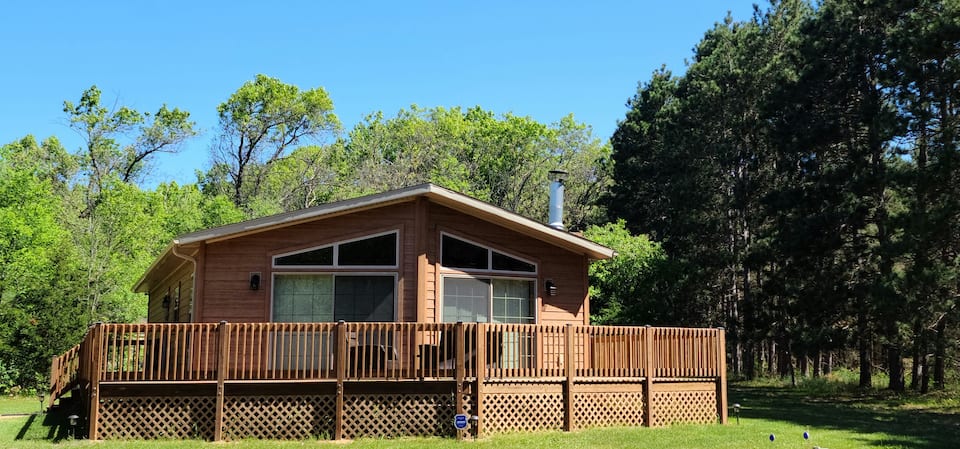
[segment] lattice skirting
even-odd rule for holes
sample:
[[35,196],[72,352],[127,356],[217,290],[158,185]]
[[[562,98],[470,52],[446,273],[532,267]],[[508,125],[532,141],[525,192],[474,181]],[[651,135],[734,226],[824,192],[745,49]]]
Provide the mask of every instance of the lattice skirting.
[[98,419],[100,438],[110,439],[213,439],[215,412],[215,401],[214,397],[192,396],[147,396],[145,397],[110,397],[101,400]]
[[[344,393],[343,437],[350,439],[363,437],[450,436],[455,433],[452,424],[456,409],[456,396],[450,391],[436,388],[423,392],[412,390],[397,392],[388,386]],[[260,394],[251,391],[240,394],[227,395],[224,399],[224,438],[229,440],[252,439],[333,439],[335,432],[336,395],[323,391],[314,391],[307,394]],[[157,394],[140,396],[122,395],[101,397],[97,421],[100,439],[214,439],[216,397],[194,394],[164,396]],[[464,392],[462,413],[482,416],[484,434],[562,430],[564,426],[564,389],[562,384],[552,382],[527,384],[487,384],[481,387],[484,392],[483,410],[477,411],[474,402],[475,385]],[[643,425],[645,395],[641,384],[577,384],[573,392],[573,424],[575,428]],[[717,384],[710,382],[661,382],[654,384],[652,426],[664,426],[679,423],[714,423],[717,419]]]
[[653,413],[652,426],[665,426],[678,423],[717,423],[717,396],[715,383],[677,383],[675,384],[655,384],[653,395]]
[[[457,412],[455,397],[450,393],[427,393],[423,394],[348,394],[344,396],[344,438],[373,437],[422,436],[440,436],[453,435],[453,426],[454,416]],[[469,413],[471,408],[469,401],[465,401],[466,406],[463,413]],[[469,395],[465,395],[465,399],[469,399]]]
[[[485,434],[509,432],[523,432],[549,430],[562,430],[564,422],[564,414],[563,395],[559,392],[532,392],[525,393],[491,393],[485,395],[482,414],[484,422],[483,427]],[[538,386],[533,384],[528,390],[536,390]]]
[[628,426],[638,426],[643,425],[644,401],[643,391],[623,391],[621,392],[605,392],[575,393],[573,401],[575,423],[577,428]]
[[333,438],[335,422],[336,399],[335,395],[278,395],[274,396],[250,396],[226,397],[224,403],[224,438],[231,440],[251,438],[264,439],[294,439],[299,440],[315,438],[328,439]]

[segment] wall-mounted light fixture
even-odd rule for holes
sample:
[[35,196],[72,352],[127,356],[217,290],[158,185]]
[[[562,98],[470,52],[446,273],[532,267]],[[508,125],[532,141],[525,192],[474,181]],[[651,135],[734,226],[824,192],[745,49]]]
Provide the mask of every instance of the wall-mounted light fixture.
[[259,289],[261,278],[261,272],[255,272],[251,273],[250,272],[249,281],[250,290],[255,291]]
[[168,309],[170,307],[171,301],[170,295],[168,294],[163,297],[162,302],[162,306],[164,309]]
[[548,279],[545,284],[545,289],[548,296],[556,296],[558,293],[558,288],[554,282],[553,280]]

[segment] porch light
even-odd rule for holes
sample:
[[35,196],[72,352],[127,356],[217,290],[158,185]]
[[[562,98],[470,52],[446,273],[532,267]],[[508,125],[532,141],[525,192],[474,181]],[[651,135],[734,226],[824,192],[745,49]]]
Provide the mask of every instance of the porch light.
[[553,280],[547,280],[545,284],[545,289],[547,293],[548,296],[556,296],[558,293],[558,288],[554,282]]
[[260,284],[261,276],[259,272],[250,273],[249,282],[250,290],[255,291],[259,289]]

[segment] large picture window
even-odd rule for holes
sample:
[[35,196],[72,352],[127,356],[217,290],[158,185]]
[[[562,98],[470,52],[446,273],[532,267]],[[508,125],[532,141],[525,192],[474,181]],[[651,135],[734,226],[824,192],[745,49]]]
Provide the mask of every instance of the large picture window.
[[[328,322],[341,320],[355,322],[367,321],[390,322],[395,320],[396,284],[396,268],[398,264],[398,231],[390,231],[359,238],[277,255],[273,257],[273,267],[289,270],[285,272],[275,272],[273,283],[273,306],[272,319],[276,322]],[[362,269],[362,273],[352,271]]]
[[535,297],[534,280],[445,276],[443,282],[443,322],[454,322],[535,323]]
[[396,281],[394,275],[310,274],[277,274],[274,279],[273,322],[328,322],[341,320],[355,322],[367,321],[390,322],[394,320],[395,285]]
[[532,262],[447,234],[441,234],[441,265],[464,273],[443,275],[442,288],[442,322],[453,322],[536,323],[536,264]]

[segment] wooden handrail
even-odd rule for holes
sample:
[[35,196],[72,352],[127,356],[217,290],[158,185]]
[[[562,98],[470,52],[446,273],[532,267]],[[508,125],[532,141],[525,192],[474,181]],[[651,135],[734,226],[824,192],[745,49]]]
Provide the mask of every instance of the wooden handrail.
[[53,406],[55,401],[74,385],[77,381],[79,370],[81,344],[77,344],[63,354],[58,356],[53,357],[51,365],[50,384],[49,392],[48,406]]
[[[463,332],[456,332],[455,323],[362,323],[344,323],[342,335],[337,332],[338,323],[234,323],[222,330],[218,323],[165,324],[102,324],[95,326],[100,334],[95,348],[88,333],[83,342],[51,361],[51,397],[59,395],[76,382],[89,382],[96,372],[101,382],[197,382],[274,380],[278,381],[337,380],[339,347],[343,352],[343,380],[404,380],[434,378],[454,380],[460,358],[464,377],[489,379],[564,378],[570,370],[578,378],[719,378],[723,369],[722,329],[709,329],[601,326],[573,326],[569,332],[564,325],[490,324],[463,323]],[[462,342],[462,360],[456,353]],[[221,337],[220,332],[229,332],[228,338]],[[478,360],[478,349],[485,352]],[[221,339],[229,343],[220,348]]]

